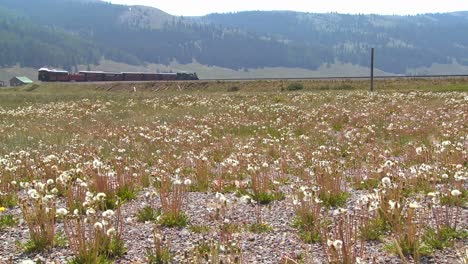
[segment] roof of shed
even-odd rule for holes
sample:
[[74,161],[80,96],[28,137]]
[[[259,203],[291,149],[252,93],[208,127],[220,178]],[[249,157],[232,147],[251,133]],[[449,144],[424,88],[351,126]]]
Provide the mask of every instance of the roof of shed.
[[26,77],[22,76],[16,76],[18,77],[14,77],[24,83],[33,83],[33,81]]

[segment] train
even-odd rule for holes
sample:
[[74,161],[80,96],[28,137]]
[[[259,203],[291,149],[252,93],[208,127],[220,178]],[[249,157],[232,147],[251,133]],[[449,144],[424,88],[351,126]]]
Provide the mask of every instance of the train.
[[199,79],[196,73],[156,73],[134,72],[122,72],[118,73],[114,72],[94,71],[80,71],[77,73],[69,73],[69,71],[44,68],[40,68],[38,71],[38,80],[45,82],[99,82],[106,81],[110,82],[127,81],[160,81],[183,80],[199,80]]

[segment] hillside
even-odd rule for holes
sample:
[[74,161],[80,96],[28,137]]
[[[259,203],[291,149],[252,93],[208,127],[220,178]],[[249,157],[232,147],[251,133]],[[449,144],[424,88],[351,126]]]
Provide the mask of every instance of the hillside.
[[43,66],[57,67],[72,70],[84,67],[94,69],[102,61],[112,61],[130,67],[146,68],[152,65],[200,65],[200,67],[217,68],[236,73],[248,72],[252,73],[264,69],[276,69],[271,75],[276,76],[286,69],[302,69],[306,72],[320,72],[336,65],[349,65],[357,69],[369,66],[369,48],[377,48],[376,67],[384,72],[396,74],[442,71],[464,71],[468,65],[468,35],[464,34],[468,26],[468,12],[411,16],[396,16],[321,14],[290,12],[245,12],[222,14],[213,14],[202,17],[176,17],[155,8],[136,6],[114,5],[100,1],[76,0],[0,0],[0,68],[10,68],[16,65],[35,68]]

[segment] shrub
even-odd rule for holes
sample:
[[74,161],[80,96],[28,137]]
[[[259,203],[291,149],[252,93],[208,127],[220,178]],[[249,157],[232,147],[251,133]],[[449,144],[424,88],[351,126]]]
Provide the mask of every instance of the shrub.
[[159,230],[156,225],[153,228],[154,244],[154,248],[147,251],[147,263],[154,264],[164,264],[169,263],[172,261],[172,257],[169,250],[166,245],[163,244],[164,239],[163,235],[159,232]]
[[229,92],[236,92],[240,90],[240,88],[236,86],[231,86],[233,87],[230,87],[226,90]]
[[290,91],[295,91],[304,89],[304,88],[303,84],[299,83],[293,83],[289,85],[288,84],[287,90]]
[[32,188],[28,190],[28,196],[20,201],[20,206],[24,221],[26,222],[29,230],[30,240],[24,245],[27,252],[40,252],[45,250],[54,246],[55,226],[55,216],[56,208],[54,191],[53,184],[46,184],[39,182],[33,184]]

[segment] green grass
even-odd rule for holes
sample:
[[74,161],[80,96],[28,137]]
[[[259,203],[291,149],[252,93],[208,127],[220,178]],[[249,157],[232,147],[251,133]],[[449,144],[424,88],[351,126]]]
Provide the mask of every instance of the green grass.
[[170,228],[182,228],[188,225],[189,221],[190,221],[188,216],[187,216],[182,212],[180,212],[177,216],[169,213],[165,213],[161,214],[161,216],[159,222],[162,226]]
[[320,200],[321,200],[323,201],[323,205],[327,207],[327,208],[338,207],[343,207],[350,196],[350,193],[346,192],[332,193],[321,192],[319,196]]
[[192,225],[188,227],[189,231],[194,232],[192,233],[204,234],[208,233],[212,230],[211,229],[209,226],[203,225]]
[[25,253],[36,253],[43,252],[49,249],[50,249],[51,246],[48,240],[44,238],[40,238],[33,240],[29,240],[23,244],[19,244],[18,246],[23,249]]
[[137,191],[133,186],[125,185],[124,185],[117,190],[116,195],[122,202],[128,202],[128,201],[136,199],[137,195]]
[[461,193],[462,193],[460,196],[456,197],[453,196],[449,193],[448,195],[440,197],[440,201],[442,205],[459,206],[466,206],[468,203],[468,190],[462,190]]
[[7,193],[3,195],[0,195],[0,206],[8,208],[12,208],[12,207],[16,206],[18,201],[16,195],[13,193]]
[[0,230],[2,230],[8,227],[12,227],[16,225],[18,221],[19,220],[15,219],[13,215],[7,214],[3,214],[3,216],[0,212]]
[[272,229],[273,228],[269,225],[265,223],[255,223],[253,224],[247,225],[247,229],[251,232],[254,233],[263,233],[270,232]]
[[150,206],[146,206],[138,210],[137,215],[137,219],[139,222],[156,221],[157,217],[161,214],[161,210],[156,210]]
[[370,220],[368,224],[364,226],[361,226],[360,231],[360,237],[365,240],[370,241],[380,241],[383,237],[385,233],[385,232],[389,230],[389,227],[383,218],[375,218]]
[[455,228],[444,227],[437,231],[431,228],[429,228],[423,236],[422,239],[423,242],[422,249],[425,253],[429,254],[435,251],[435,250],[439,250],[453,246],[455,240],[464,240],[468,238],[468,230],[457,231]]
[[316,243],[320,242],[321,240],[320,228],[321,224],[320,219],[316,219],[314,215],[311,213],[307,213],[309,214],[304,214],[300,216],[302,217],[297,216],[294,220],[292,226],[298,229],[299,236],[304,242],[309,244]]
[[56,232],[54,239],[54,245],[57,247],[66,247],[68,243],[68,241],[64,232],[58,231],[60,232]]
[[172,260],[172,256],[168,248],[161,248],[159,251],[155,250],[148,250],[146,254],[148,264],[166,264],[171,262]]
[[279,192],[260,192],[251,194],[252,199],[263,205],[266,205],[274,201],[281,200],[283,200],[285,197],[284,193],[277,191]]

